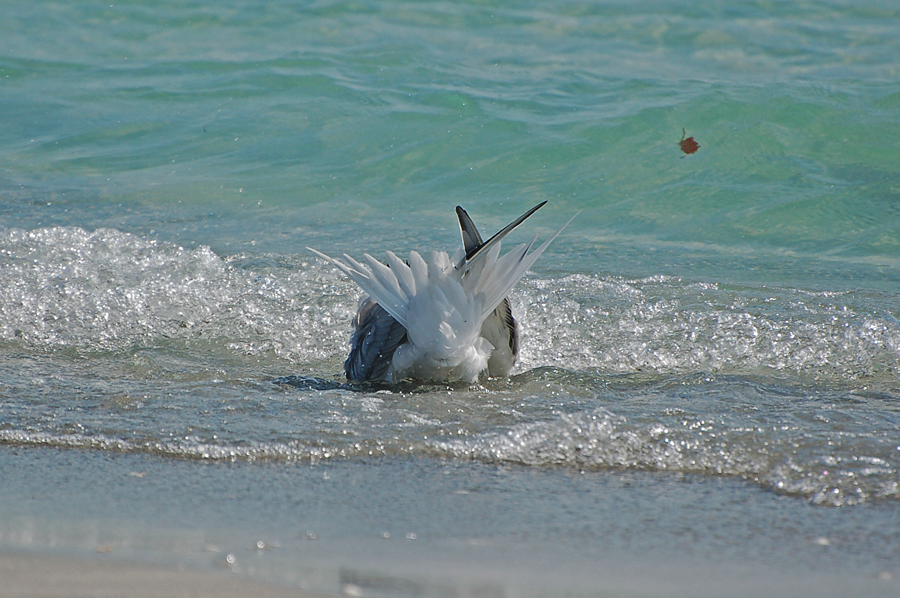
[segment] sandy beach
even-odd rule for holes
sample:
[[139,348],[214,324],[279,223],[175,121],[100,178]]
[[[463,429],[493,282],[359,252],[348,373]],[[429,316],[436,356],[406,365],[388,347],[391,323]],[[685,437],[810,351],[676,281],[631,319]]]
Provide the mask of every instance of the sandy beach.
[[99,556],[95,558],[34,555],[15,553],[0,553],[0,598],[51,598],[55,597],[130,598],[182,597],[187,598],[241,598],[253,595],[263,595],[275,598],[313,598],[320,595],[285,587],[237,578],[227,572],[185,570],[172,566],[156,566],[126,562]]
[[[102,555],[91,556],[66,556],[0,552],[0,598],[164,598],[244,598],[248,596],[264,596],[274,598],[313,598],[336,595],[317,593],[240,577],[226,571],[187,569],[176,566],[141,564]],[[640,573],[640,565],[599,563],[604,581],[592,587],[577,584],[564,593],[571,596],[631,596],[635,597],[684,596],[724,597],[729,596],[836,596],[849,595],[854,587],[867,596],[893,596],[896,586],[892,576],[886,572],[876,578],[845,578],[833,574],[797,575],[734,565],[715,566],[708,570],[661,564],[651,572]],[[464,595],[516,595],[547,595],[538,589],[540,574],[523,574],[520,587],[484,578],[477,582],[478,575],[455,587],[446,580],[429,585],[407,580],[402,584],[368,586],[363,578],[363,587],[348,583],[334,590],[346,596],[379,595],[455,595],[461,589]],[[467,579],[472,572],[451,567],[436,579],[446,575]],[[392,581],[386,577],[368,581]]]

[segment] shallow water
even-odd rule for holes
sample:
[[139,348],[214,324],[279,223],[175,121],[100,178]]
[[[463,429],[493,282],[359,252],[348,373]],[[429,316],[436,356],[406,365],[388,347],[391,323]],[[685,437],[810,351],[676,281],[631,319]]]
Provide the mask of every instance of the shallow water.
[[[348,584],[389,593],[475,592],[453,573],[467,569],[502,595],[562,591],[669,592],[597,575],[632,561],[631,580],[654,568],[689,593],[691,576],[708,581],[707,595],[729,595],[729,579],[752,594],[772,594],[738,569],[771,569],[776,592],[816,581],[826,593],[895,591],[900,502],[900,186],[899,12],[890,3],[724,4],[703,8],[676,3],[537,6],[464,3],[145,3],[73,3],[10,7],[0,35],[0,109],[9,117],[0,144],[0,471],[4,480],[0,541],[5,548],[114,551],[131,557],[219,564],[232,549],[244,574],[335,591]],[[452,206],[463,204],[486,235],[544,198],[551,200],[514,238],[545,237],[581,210],[510,297],[522,331],[522,356],[511,379],[452,386],[406,383],[396,388],[347,384],[341,375],[358,289],[304,249],[309,245],[331,254],[456,248],[459,242]],[[395,540],[416,534],[416,548],[383,549],[384,530]],[[102,512],[91,501],[92,479],[114,498]],[[205,508],[233,492],[253,494],[251,502]],[[682,127],[701,144],[694,155],[681,153]],[[325,472],[338,472],[347,483],[316,485]],[[815,574],[826,568],[849,581],[836,585]],[[145,470],[178,483],[143,483]],[[187,539],[155,529],[186,527]],[[415,556],[424,575],[401,566]],[[403,586],[378,589],[384,575]],[[253,549],[260,537],[279,549]],[[705,564],[725,567],[704,578]]]

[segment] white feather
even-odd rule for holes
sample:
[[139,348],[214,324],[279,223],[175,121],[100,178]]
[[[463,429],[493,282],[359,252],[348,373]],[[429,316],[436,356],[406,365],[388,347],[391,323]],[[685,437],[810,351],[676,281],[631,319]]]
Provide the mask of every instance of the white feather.
[[345,254],[346,263],[309,248],[314,253],[341,269],[406,329],[408,342],[401,344],[394,353],[388,378],[391,383],[409,377],[425,379],[476,381],[480,373],[487,369],[489,359],[495,347],[482,334],[483,324],[549,245],[569,222],[535,250],[531,251],[536,239],[519,245],[501,257],[500,252],[502,234],[490,241],[466,260],[464,251],[455,255],[453,260],[443,251],[432,252],[427,262],[416,251],[410,251],[408,264],[388,250],[386,265],[365,254],[363,264]]

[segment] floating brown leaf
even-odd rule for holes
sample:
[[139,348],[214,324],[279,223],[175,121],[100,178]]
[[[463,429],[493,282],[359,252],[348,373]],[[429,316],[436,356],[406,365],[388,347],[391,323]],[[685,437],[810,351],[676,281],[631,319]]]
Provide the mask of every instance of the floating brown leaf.
[[681,140],[679,143],[681,150],[686,154],[691,154],[696,152],[700,147],[700,146],[696,141],[693,136],[689,137],[685,137],[686,133],[683,128],[683,135]]

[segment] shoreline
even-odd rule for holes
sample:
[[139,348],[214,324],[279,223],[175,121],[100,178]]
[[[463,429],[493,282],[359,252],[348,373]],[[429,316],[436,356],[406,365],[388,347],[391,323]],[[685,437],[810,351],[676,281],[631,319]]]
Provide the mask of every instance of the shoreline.
[[242,463],[210,465],[150,455],[65,450],[59,448],[0,449],[0,572],[0,598],[83,596],[151,598],[158,596],[226,597],[255,595],[308,597],[347,594],[393,596],[478,595],[489,587],[493,595],[679,597],[713,598],[787,595],[848,596],[897,596],[897,508],[892,501],[843,509],[824,508],[752,487],[742,480],[643,472],[572,472],[476,463],[442,463],[427,459],[336,460],[318,466]]
[[[363,573],[360,585],[351,576],[332,592],[322,593],[246,577],[223,570],[212,570],[181,565],[168,565],[115,558],[104,555],[63,555],[1,549],[0,554],[0,598],[171,598],[243,598],[260,595],[269,598],[326,598],[340,595],[361,596],[372,590],[381,596],[451,594],[488,588],[502,593],[506,585],[501,581],[476,575],[461,585],[448,584],[448,578],[467,579],[469,575],[465,567],[451,566],[440,576],[426,566],[425,576],[433,579],[422,585],[410,579],[399,585],[390,575],[369,577]],[[707,597],[793,595],[846,596],[853,588],[873,597],[895,595],[896,581],[888,572],[874,577],[849,579],[829,574],[778,572],[764,568],[716,564],[704,571],[690,565],[685,569],[670,562],[650,572],[642,569],[640,564],[607,563],[601,566],[605,579],[595,586],[576,583],[563,590],[569,596],[630,596],[634,597],[691,596]],[[538,596],[551,595],[546,587],[535,587]],[[519,579],[527,587],[528,579]]]
[[44,598],[77,598],[81,597],[104,598],[169,598],[173,596],[196,598],[245,598],[252,595],[262,595],[275,598],[321,598],[325,595],[237,576],[226,571],[208,571],[171,565],[148,564],[110,558],[104,555],[90,556],[66,556],[7,551],[0,551],[0,598],[30,598],[36,596]]

